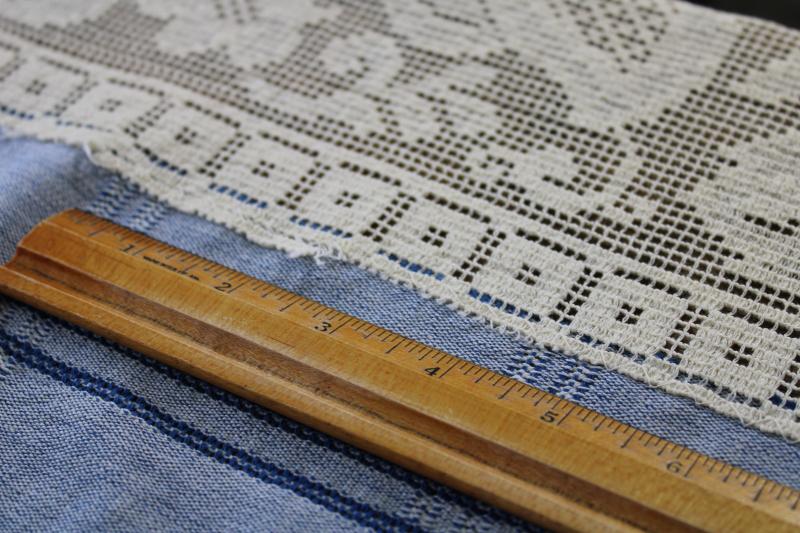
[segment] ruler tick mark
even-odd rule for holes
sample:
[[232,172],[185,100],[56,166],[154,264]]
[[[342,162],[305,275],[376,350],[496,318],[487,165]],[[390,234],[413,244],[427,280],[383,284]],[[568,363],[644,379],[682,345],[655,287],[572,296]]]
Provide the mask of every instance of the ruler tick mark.
[[135,257],[147,250],[152,248],[154,246],[152,245],[148,245],[138,250],[132,254],[131,255]]
[[699,455],[698,455],[684,474],[683,477],[688,479],[689,475],[694,468],[697,463],[699,459]]
[[458,363],[456,362],[452,364],[445,372],[438,376],[440,380],[442,378],[449,373],[452,369],[456,367]]
[[231,294],[233,293],[246,284],[246,282],[243,282],[238,285],[232,288],[227,291],[227,294]]
[[338,325],[327,334],[331,335],[336,332],[345,325],[354,320],[352,317],[348,317],[348,318]]
[[569,417],[576,407],[577,406],[572,406],[561,418],[556,424],[556,426],[559,426]]
[[284,312],[293,306],[298,300],[295,299],[283,307],[279,309],[280,312]]
[[516,384],[513,384],[507,389],[499,396],[498,395],[498,399],[504,399],[516,386]]
[[763,492],[766,485],[766,482],[765,482],[754,495],[751,499],[755,502],[759,501],[760,498]]
[[403,340],[402,340],[398,342],[393,346],[384,352],[384,353],[388,355],[403,343]]

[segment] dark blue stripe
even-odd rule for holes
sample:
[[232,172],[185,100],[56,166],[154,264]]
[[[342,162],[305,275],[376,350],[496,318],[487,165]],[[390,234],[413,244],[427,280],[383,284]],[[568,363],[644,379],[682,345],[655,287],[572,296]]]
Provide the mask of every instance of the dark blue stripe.
[[161,411],[155,406],[124,388],[54,359],[30,344],[0,331],[0,347],[9,354],[11,358],[28,367],[67,385],[112,403],[138,417],[171,439],[186,445],[219,462],[234,468],[262,481],[287,489],[301,496],[365,527],[409,531],[421,531],[420,527],[401,517],[383,512],[366,503],[360,502],[331,488],[262,459],[199,430]]
[[261,421],[273,428],[277,428],[301,440],[315,444],[333,452],[347,457],[372,470],[380,472],[430,496],[457,506],[475,515],[485,517],[501,524],[505,523],[518,528],[539,531],[535,526],[499,509],[418,475],[394,464],[383,460],[341,441],[299,423],[178,370],[160,363],[129,348],[119,345],[79,327],[41,313],[35,310],[31,310],[45,320],[51,321],[55,327],[64,327],[92,342],[98,343],[123,354],[179,383]]

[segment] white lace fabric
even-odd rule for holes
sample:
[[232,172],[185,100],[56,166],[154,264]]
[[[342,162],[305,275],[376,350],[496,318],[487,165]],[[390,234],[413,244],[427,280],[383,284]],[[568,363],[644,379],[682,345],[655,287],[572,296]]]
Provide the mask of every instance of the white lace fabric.
[[575,355],[691,398],[761,429],[800,439],[800,227],[800,50],[797,32],[772,24],[661,0],[535,1],[293,1],[221,0],[204,2],[4,0],[0,12],[0,123],[13,133],[87,144],[96,163],[117,171],[175,207],[227,225],[259,243],[299,253],[334,255],[399,281],[551,349]]

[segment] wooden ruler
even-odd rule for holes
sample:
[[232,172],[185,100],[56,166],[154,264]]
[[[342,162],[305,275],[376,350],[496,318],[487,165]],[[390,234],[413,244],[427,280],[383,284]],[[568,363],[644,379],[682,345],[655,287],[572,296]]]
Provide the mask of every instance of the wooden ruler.
[[0,291],[383,457],[530,520],[553,528],[578,530],[677,529],[788,531],[800,529],[800,492],[644,432],[537,389],[81,211],[70,210],[43,221],[20,242],[16,256],[0,270]]

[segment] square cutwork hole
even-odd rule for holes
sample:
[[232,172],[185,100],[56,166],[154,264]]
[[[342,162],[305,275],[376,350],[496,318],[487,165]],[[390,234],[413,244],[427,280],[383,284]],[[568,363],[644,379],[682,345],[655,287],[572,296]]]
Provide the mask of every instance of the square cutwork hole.
[[635,325],[643,312],[643,308],[637,306],[633,306],[626,302],[623,303],[617,316],[616,320],[622,323],[630,325]]
[[447,238],[448,232],[445,230],[439,229],[433,226],[430,226],[427,231],[422,237],[422,241],[426,243],[436,247],[440,247],[444,244],[444,240]]

